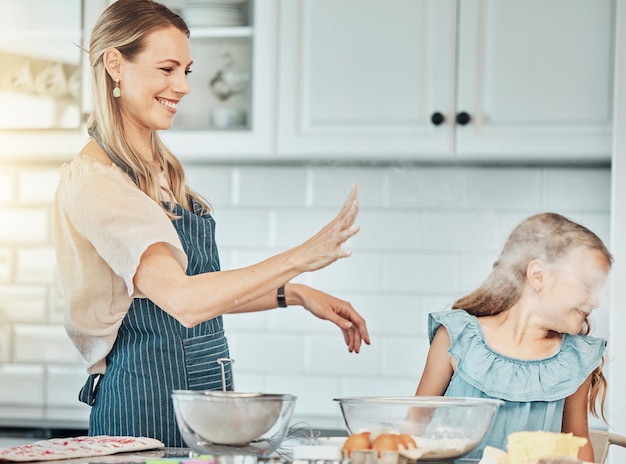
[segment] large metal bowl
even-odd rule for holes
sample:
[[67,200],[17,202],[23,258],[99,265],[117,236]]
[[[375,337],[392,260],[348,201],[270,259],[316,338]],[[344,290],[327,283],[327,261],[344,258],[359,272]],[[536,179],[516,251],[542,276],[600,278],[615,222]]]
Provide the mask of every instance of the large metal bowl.
[[176,390],[172,394],[177,423],[184,441],[194,452],[202,454],[248,454],[264,456],[273,452],[285,438],[296,400],[294,395],[209,391]]
[[367,431],[374,435],[382,433],[406,433],[413,437],[420,451],[425,452],[419,460],[431,460],[454,459],[464,456],[477,447],[487,433],[500,406],[504,402],[498,400],[469,398],[410,396],[412,397],[367,397],[337,398],[348,432],[352,434]]

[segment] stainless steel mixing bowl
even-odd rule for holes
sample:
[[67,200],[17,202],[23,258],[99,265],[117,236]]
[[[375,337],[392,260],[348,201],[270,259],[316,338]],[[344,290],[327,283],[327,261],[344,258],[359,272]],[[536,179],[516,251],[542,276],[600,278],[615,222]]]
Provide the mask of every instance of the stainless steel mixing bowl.
[[177,423],[185,443],[194,451],[201,454],[227,454],[232,453],[262,456],[268,455],[278,447],[285,437],[296,400],[296,396],[285,394],[274,394],[210,391],[175,390],[172,394]]

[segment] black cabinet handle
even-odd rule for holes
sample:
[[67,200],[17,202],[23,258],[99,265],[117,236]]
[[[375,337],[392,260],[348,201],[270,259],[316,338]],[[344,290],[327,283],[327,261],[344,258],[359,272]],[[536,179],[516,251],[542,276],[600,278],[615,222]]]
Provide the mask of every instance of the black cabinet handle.
[[431,121],[433,125],[438,126],[442,124],[445,120],[445,118],[443,114],[439,112],[434,112],[431,117]]
[[459,125],[464,125],[468,124],[471,120],[471,116],[466,112],[458,112],[456,120]]

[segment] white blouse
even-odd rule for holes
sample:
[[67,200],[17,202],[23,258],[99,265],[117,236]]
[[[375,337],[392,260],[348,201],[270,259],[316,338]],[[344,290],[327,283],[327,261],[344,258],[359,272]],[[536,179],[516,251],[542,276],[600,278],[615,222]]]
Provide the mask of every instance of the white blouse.
[[118,330],[134,298],[145,297],[134,287],[133,280],[142,255],[151,244],[166,243],[184,270],[187,266],[187,258],[177,233],[170,219],[158,203],[142,192],[124,172],[115,165],[106,166],[90,156],[80,155],[70,163],[62,166],[53,209],[53,236],[58,266],[66,300],[65,327],[68,335],[88,363],[88,374],[104,373],[106,369],[105,358],[114,344]]

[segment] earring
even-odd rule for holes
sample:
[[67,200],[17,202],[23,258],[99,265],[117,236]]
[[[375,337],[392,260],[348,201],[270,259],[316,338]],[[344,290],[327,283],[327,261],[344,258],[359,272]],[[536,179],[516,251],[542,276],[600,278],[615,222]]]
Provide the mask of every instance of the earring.
[[119,98],[121,95],[121,90],[119,86],[120,79],[116,77],[115,82],[115,86],[112,93],[114,98]]
[[536,293],[539,293],[541,290],[541,288],[539,287],[536,288]]

